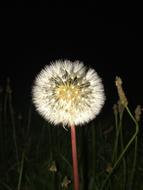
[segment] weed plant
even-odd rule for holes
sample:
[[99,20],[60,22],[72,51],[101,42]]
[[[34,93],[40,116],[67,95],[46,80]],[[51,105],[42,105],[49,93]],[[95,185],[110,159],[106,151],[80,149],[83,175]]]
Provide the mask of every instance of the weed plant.
[[[73,190],[72,165],[71,155],[70,132],[61,127],[55,127],[44,121],[34,110],[33,106],[31,104],[25,114],[22,109],[19,110],[15,109],[16,105],[13,105],[13,93],[8,80],[5,90],[0,89],[0,190],[62,190],[66,189]],[[77,138],[79,167],[80,185],[81,190],[143,190],[143,132],[140,119],[140,107],[134,114],[134,110],[129,108],[131,105],[125,104],[127,105],[122,104],[122,100],[119,95],[119,100],[117,104],[114,105],[113,110],[108,118],[99,117],[85,126],[77,128]]]

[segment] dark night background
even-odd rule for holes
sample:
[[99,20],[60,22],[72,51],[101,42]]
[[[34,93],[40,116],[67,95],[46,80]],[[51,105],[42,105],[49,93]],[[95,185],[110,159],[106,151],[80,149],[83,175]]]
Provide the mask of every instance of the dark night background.
[[123,80],[123,85],[129,101],[134,107],[138,104],[142,104],[142,98],[143,94],[142,89],[142,65],[143,61],[142,54],[143,51],[141,35],[141,28],[140,23],[136,22],[136,18],[132,16],[129,21],[128,19],[121,20],[107,17],[106,15],[95,15],[92,8],[87,6],[87,7],[80,10],[73,7],[73,8],[67,9],[63,7],[58,9],[58,3],[53,13],[43,5],[30,5],[25,7],[17,20],[16,37],[14,48],[14,56],[12,61],[10,60],[8,55],[0,68],[0,80],[1,85],[4,85],[7,77],[10,77],[14,96],[19,103],[19,106],[25,106],[25,102],[31,101],[31,89],[34,78],[44,66],[52,61],[59,59],[63,59],[78,60],[82,61],[87,65],[92,67],[96,70],[103,80],[104,85],[107,98],[105,107],[110,109],[117,99],[117,92],[114,84],[115,76],[120,76]]
[[[115,77],[117,75],[122,77],[124,88],[128,97],[129,101],[134,106],[142,103],[142,98],[143,94],[142,89],[142,67],[143,59],[142,54],[143,50],[142,41],[142,18],[140,15],[140,5],[130,3],[130,5],[114,4],[114,6],[108,2],[107,4],[102,5],[96,2],[95,4],[86,2],[79,3],[60,1],[61,2],[56,1],[52,3],[32,3],[24,1],[24,2],[16,2],[16,21],[14,26],[12,19],[8,29],[13,32],[11,37],[13,40],[12,45],[9,40],[5,46],[10,47],[9,55],[12,51],[12,60],[8,54],[1,65],[0,74],[0,85],[4,85],[6,78],[10,77],[11,81],[11,85],[16,98],[21,106],[25,105],[25,101],[31,101],[31,87],[35,77],[44,66],[54,60],[61,59],[79,60],[92,67],[96,70],[103,80],[105,88],[107,99],[106,101],[107,107],[113,105],[117,99],[117,95],[114,83]],[[126,9],[128,6],[128,15]],[[115,5],[116,9],[112,9]],[[7,20],[11,20],[9,16]]]

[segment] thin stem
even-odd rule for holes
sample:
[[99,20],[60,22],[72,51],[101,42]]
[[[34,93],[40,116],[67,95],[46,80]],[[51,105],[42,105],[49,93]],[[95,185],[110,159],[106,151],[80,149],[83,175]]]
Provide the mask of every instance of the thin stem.
[[3,182],[0,181],[0,185],[1,184],[4,186],[5,190],[12,190],[12,188],[8,185]]
[[115,163],[113,167],[111,172],[109,174],[105,179],[103,182],[103,183],[100,190],[102,190],[105,186],[106,183],[115,169],[116,167],[119,163],[126,152],[131,144],[132,144],[136,137],[138,133],[139,129],[138,123],[137,122],[131,113],[128,107],[127,106],[125,107],[132,120],[134,121],[136,128],[135,132],[132,137],[129,141],[127,145],[126,145],[124,149]]
[[13,129],[13,137],[15,149],[17,163],[19,168],[19,161],[18,150],[16,136],[15,120],[14,116],[14,112],[12,104],[12,97],[10,92],[9,94],[9,98],[8,96],[9,100],[9,107],[10,111],[11,121]]
[[[130,188],[131,189],[132,189],[134,176],[135,175],[135,171],[137,159],[137,135],[135,138],[135,148],[134,155],[133,168],[132,169],[130,181],[131,181]],[[137,127],[138,125],[138,131],[139,129],[138,123],[130,111],[128,107],[126,107],[128,113],[134,122]]]
[[27,126],[27,137],[28,137],[30,129],[31,124],[31,120],[32,110],[32,106],[30,105],[28,113],[28,117]]
[[25,153],[23,151],[22,156],[21,162],[20,171],[18,183],[17,190],[20,190],[21,188],[21,183],[22,179],[23,169],[24,161]]
[[[123,135],[122,126],[123,112],[121,112],[120,115],[120,120],[119,124],[120,128],[119,126],[120,130],[120,137],[121,147],[121,151],[125,150],[124,149]],[[123,190],[126,189],[126,160],[124,155],[123,158]]]
[[93,171],[92,175],[95,176],[96,168],[96,142],[95,141],[96,137],[96,133],[95,129],[96,131],[95,126],[92,126],[92,140],[93,154],[93,160],[92,164],[93,170],[91,171]]
[[135,139],[135,144],[134,157],[133,165],[130,179],[130,190],[134,189],[133,188],[133,183],[134,179],[135,171],[137,160],[137,135]]
[[77,154],[76,141],[76,133],[75,126],[71,126],[71,137],[72,151],[73,168],[74,185],[74,190],[79,190],[79,181],[78,166]]
[[118,120],[118,116],[119,115],[115,114],[115,123],[116,131],[116,135],[114,147],[112,158],[112,162],[113,164],[115,160],[116,162],[117,158],[117,151],[118,143],[119,133],[120,129],[119,131]]

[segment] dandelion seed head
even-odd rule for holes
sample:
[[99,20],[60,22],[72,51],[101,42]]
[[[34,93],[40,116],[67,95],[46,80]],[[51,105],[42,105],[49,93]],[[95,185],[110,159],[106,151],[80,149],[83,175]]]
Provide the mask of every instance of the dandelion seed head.
[[104,103],[105,99],[104,89],[102,82],[100,78],[94,69],[88,69],[84,66],[82,62],[76,61],[72,62],[68,60],[60,60],[54,62],[49,65],[45,66],[45,67],[37,76],[34,83],[32,91],[32,95],[33,101],[38,112],[47,120],[52,123],[56,125],[61,123],[64,125],[81,125],[91,120],[96,117],[99,113]]

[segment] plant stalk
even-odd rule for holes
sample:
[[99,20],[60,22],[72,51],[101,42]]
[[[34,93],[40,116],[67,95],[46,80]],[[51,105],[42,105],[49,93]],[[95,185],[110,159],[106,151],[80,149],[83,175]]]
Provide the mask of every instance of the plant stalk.
[[138,134],[139,130],[139,126],[137,122],[131,113],[128,107],[127,106],[125,107],[129,115],[134,122],[135,124],[135,128],[136,126],[135,131],[133,135],[127,144],[124,148],[124,149],[115,163],[113,167],[111,172],[109,174],[105,179],[103,182],[100,190],[103,190],[106,184],[106,183],[115,169],[116,167],[119,163],[123,157],[130,146],[136,138]]
[[74,184],[74,190],[79,190],[79,181],[78,166],[77,154],[76,141],[76,132],[74,124],[72,127],[71,125],[71,137],[72,151],[73,168],[73,172]]

